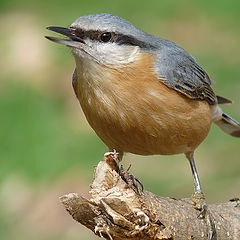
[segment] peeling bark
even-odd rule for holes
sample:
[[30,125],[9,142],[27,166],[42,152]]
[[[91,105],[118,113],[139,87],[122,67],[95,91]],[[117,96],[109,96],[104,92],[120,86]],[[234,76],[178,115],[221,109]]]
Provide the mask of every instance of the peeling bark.
[[[91,196],[89,200],[75,193],[71,193],[63,196],[60,199],[66,209],[73,218],[91,230],[97,235],[112,240],[123,240],[127,239],[138,240],[142,239],[147,240],[199,240],[208,239],[208,224],[206,224],[206,219],[200,219],[198,210],[194,209],[192,205],[181,200],[157,196],[152,193],[144,190],[141,195],[137,194],[121,177],[115,170],[113,165],[109,164],[109,157],[105,157],[105,161],[101,161],[95,169],[94,180],[91,186],[90,192]],[[237,198],[225,203],[208,205],[208,208],[214,220],[216,227],[216,234],[214,239],[221,240],[240,240],[240,207],[239,200]]]

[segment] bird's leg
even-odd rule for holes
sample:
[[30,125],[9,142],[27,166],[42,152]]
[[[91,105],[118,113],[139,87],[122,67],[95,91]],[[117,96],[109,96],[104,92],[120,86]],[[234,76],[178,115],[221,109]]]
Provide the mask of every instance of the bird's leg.
[[189,161],[191,167],[192,173],[194,180],[194,193],[192,196],[192,201],[195,208],[202,211],[202,209],[203,211],[206,204],[205,201],[205,197],[202,191],[201,187],[200,182],[196,168],[194,160],[194,153],[192,152],[188,153],[187,152],[186,156]]
[[194,160],[194,152],[189,152],[191,153],[187,153],[186,156],[189,161],[191,168],[194,180],[194,193],[191,198],[191,202],[190,202],[194,207],[195,209],[200,210],[199,218],[205,219],[209,230],[208,235],[208,239],[211,240],[216,239],[216,227],[215,222],[210,212],[207,207],[207,205],[205,201],[205,197],[202,191],[201,187],[200,182],[196,168]]

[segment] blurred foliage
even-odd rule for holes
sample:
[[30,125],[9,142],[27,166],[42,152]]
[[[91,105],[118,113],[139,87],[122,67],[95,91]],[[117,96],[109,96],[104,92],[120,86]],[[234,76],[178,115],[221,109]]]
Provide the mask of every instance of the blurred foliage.
[[[50,34],[44,27],[51,25],[67,26],[79,16],[94,13],[107,12],[121,16],[144,30],[156,35],[175,41],[192,53],[207,72],[217,82],[214,86],[216,93],[234,100],[235,104],[222,107],[233,117],[240,120],[240,99],[239,95],[240,85],[239,79],[240,73],[240,52],[239,48],[240,34],[240,1],[208,0],[152,0],[148,1],[140,0],[103,1],[91,0],[68,1],[58,0],[47,1],[43,0],[0,0],[0,25],[1,29],[0,48],[1,53],[0,92],[0,194],[4,192],[5,196],[11,196],[11,189],[8,185],[8,181],[16,176],[20,176],[30,182],[32,187],[37,186],[47,192],[52,182],[60,181],[66,172],[78,172],[81,177],[91,178],[93,166],[101,159],[106,148],[86,123],[71,87],[70,79],[74,66],[74,61],[68,50],[61,46],[49,42],[42,36]],[[214,125],[208,137],[196,152],[196,159],[202,184],[208,199],[212,201],[224,201],[239,194],[240,182],[239,140],[226,135]],[[181,197],[190,196],[192,189],[192,179],[190,169],[186,160],[183,155],[145,157],[126,155],[123,162],[125,166],[132,164],[131,171],[142,180],[146,189],[165,196]],[[10,240],[21,234],[21,239],[79,239],[80,236],[62,234],[38,236],[25,233],[18,234],[18,230],[15,219],[7,211],[3,211],[5,205],[0,203],[0,234],[3,239]],[[22,52],[17,49],[27,49]],[[14,225],[15,233],[11,230]],[[62,232],[67,231],[59,227]]]
[[[60,173],[67,170],[66,168],[75,166],[82,167],[89,167],[93,159],[97,159],[103,153],[103,144],[95,136],[85,132],[80,132],[74,133],[70,127],[64,122],[63,115],[65,110],[64,99],[58,96],[47,97],[38,92],[33,90],[24,84],[9,84],[5,91],[0,96],[0,111],[2,115],[0,119],[1,132],[0,133],[0,145],[1,157],[0,180],[10,174],[16,174],[20,173],[31,178],[33,180],[40,180],[49,177],[55,177]],[[11,82],[12,78],[7,80]]]

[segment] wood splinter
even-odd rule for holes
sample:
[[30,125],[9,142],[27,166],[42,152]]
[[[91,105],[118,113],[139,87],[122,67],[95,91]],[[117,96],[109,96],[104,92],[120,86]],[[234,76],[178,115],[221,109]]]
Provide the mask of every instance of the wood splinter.
[[[100,161],[95,170],[94,179],[90,189],[91,199],[87,199],[75,193],[71,193],[63,196],[60,199],[65,208],[74,219],[93,231],[97,235],[109,240],[123,240],[127,239],[138,240],[142,239],[147,240],[186,240],[190,239],[199,240],[208,239],[208,228],[205,220],[198,218],[199,212],[191,205],[183,201],[170,198],[157,196],[150,192],[144,191],[139,195],[125,183],[116,171],[115,166],[112,161],[116,161],[116,152],[105,155],[105,161]],[[208,205],[209,210],[214,218],[216,226],[216,234],[215,239],[220,240],[240,240],[240,209],[238,201],[232,200],[226,203]]]

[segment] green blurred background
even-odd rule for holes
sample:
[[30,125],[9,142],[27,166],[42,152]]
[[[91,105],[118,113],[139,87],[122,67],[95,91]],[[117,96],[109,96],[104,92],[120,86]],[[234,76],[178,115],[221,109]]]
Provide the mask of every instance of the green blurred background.
[[[21,239],[53,240],[98,239],[94,235],[71,219],[59,203],[58,197],[69,192],[77,192],[87,194],[88,186],[92,180],[93,168],[103,157],[106,148],[89,127],[71,88],[71,76],[74,69],[74,60],[67,48],[47,41],[43,36],[51,34],[44,27],[51,25],[66,26],[82,15],[105,12],[115,14],[125,18],[145,31],[175,41],[194,55],[202,66],[216,82],[214,88],[216,93],[234,100],[235,104],[223,107],[227,112],[240,121],[240,83],[239,79],[240,73],[240,1],[210,0],[151,0],[147,1],[139,0],[103,1],[93,0],[64,1],[28,0],[0,0],[0,7],[0,162],[0,237],[5,240]],[[196,151],[196,162],[205,194],[209,203],[226,201],[231,198],[239,196],[240,190],[240,139],[232,138],[213,126],[209,136]],[[126,154],[123,164],[127,167],[131,163],[131,170],[134,175],[141,179],[146,189],[163,196],[169,196],[178,198],[190,196],[193,189],[193,183],[190,168],[184,155],[143,157]]]

